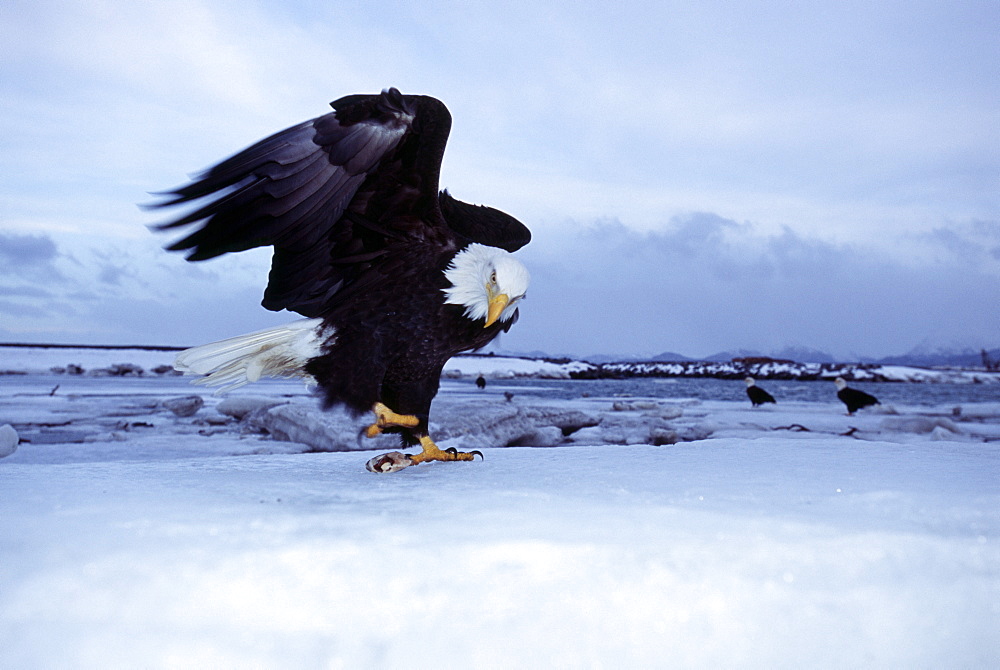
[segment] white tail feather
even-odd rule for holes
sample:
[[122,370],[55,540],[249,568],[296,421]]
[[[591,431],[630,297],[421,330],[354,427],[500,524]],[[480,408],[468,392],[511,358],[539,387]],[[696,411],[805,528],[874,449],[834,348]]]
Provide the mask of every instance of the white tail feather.
[[309,359],[319,355],[324,338],[319,335],[322,319],[304,319],[292,323],[199,346],[182,351],[175,359],[174,368],[187,374],[205,375],[192,383],[210,386],[221,386],[217,393],[223,393],[256,381],[262,377],[293,378],[303,378],[309,383],[316,383],[303,368]]

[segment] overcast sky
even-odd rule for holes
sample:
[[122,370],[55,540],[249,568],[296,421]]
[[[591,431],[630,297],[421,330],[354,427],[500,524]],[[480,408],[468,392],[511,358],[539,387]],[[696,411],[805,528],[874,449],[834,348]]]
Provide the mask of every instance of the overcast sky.
[[937,0],[808,2],[564,2],[205,0],[84,1],[5,0],[0,12],[0,342],[197,344],[297,318],[259,307],[270,255],[265,249],[194,265],[161,249],[172,237],[147,230],[159,217],[136,206],[269,133],[328,111],[327,102],[349,93],[374,93],[388,86],[441,98],[455,117],[441,181],[457,198],[506,210],[532,228],[534,241],[519,253],[534,275],[520,321],[500,345],[507,350],[575,354],[651,355],[668,350],[695,357],[738,348],[770,352],[792,344],[823,349],[842,357],[896,355],[922,344],[1000,347],[1000,3]]

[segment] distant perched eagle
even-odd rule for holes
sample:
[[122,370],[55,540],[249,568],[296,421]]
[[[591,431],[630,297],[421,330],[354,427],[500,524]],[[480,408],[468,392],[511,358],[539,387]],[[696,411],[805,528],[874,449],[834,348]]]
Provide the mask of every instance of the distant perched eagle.
[[752,407],[757,407],[766,403],[777,403],[771,394],[757,386],[754,378],[750,377],[746,377],[745,381],[747,394],[752,403]]
[[189,184],[164,194],[168,198],[152,207],[165,207],[206,199],[195,210],[157,228],[163,230],[194,224],[194,229],[167,249],[188,252],[187,260],[198,261],[261,246],[274,247],[269,278],[262,303],[268,310],[290,310],[308,318],[291,324],[190,349],[177,356],[177,369],[208,376],[199,382],[233,388],[265,376],[313,378],[325,395],[325,406],[343,405],[355,413],[374,410],[376,420],[365,431],[369,438],[385,432],[401,433],[404,445],[421,445],[422,452],[412,456],[394,452],[370,460],[367,467],[374,472],[391,472],[421,461],[473,460],[475,454],[439,449],[428,435],[428,416],[445,361],[459,352],[481,348],[514,324],[529,282],[528,270],[510,254],[530,242],[530,232],[521,222],[496,209],[464,203],[439,190],[439,171],[452,120],[445,104],[432,97],[402,94],[393,87],[377,95],[350,95],[330,103],[335,111],[278,132],[204,172]]
[[876,404],[880,404],[877,398],[865,392],[852,388],[848,387],[846,381],[841,377],[836,377],[835,383],[838,390],[837,397],[846,405],[849,415],[853,415],[853,413],[859,409]]

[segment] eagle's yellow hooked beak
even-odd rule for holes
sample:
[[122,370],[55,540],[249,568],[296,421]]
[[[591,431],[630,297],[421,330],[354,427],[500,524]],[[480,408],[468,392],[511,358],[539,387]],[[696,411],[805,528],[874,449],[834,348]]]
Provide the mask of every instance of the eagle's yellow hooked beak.
[[509,295],[504,294],[500,294],[491,297],[489,301],[488,312],[484,327],[488,327],[495,323],[503,311],[508,305],[510,301]]

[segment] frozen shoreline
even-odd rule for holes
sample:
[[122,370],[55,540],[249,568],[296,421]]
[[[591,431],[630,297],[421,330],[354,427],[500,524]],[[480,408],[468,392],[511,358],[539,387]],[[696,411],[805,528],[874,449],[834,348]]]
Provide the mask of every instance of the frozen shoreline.
[[[977,383],[1000,384],[1000,373],[975,370],[943,370],[891,365],[829,364],[796,363],[788,361],[754,362],[615,363],[596,365],[581,361],[554,362],[550,360],[476,354],[464,354],[453,358],[446,365],[442,376],[448,378],[474,378],[481,375],[489,379],[530,378],[551,379],[641,377],[703,377],[739,379],[749,375],[761,380],[776,379],[832,380],[839,375],[850,381],[879,381],[937,383]],[[71,374],[75,365],[84,374],[110,376],[134,374],[172,374],[172,363],[178,351],[140,348],[83,348],[0,345],[0,376],[22,374]]]

